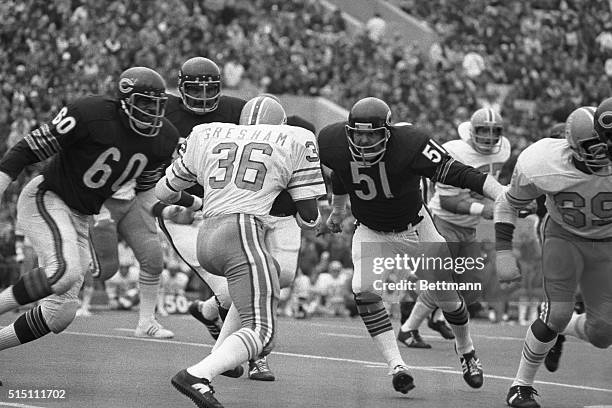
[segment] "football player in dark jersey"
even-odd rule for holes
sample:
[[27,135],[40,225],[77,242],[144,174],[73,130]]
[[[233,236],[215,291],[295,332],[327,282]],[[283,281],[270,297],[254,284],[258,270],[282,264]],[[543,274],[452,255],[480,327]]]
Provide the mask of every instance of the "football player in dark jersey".
[[[332,232],[339,232],[349,197],[352,211],[358,224],[353,237],[352,252],[354,267],[352,286],[358,311],[375,343],[385,359],[393,376],[392,383],[396,391],[406,393],[414,387],[413,379],[399,352],[391,322],[382,301],[381,272],[376,267],[381,259],[386,263],[385,254],[394,260],[396,255],[414,257],[429,255],[445,258],[451,254],[443,238],[436,230],[430,215],[423,206],[419,178],[424,175],[433,181],[469,189],[494,199],[502,192],[502,186],[493,178],[455,160],[423,130],[411,125],[393,126],[390,121],[391,112],[387,104],[380,99],[369,97],[357,101],[350,110],[348,122],[339,122],[328,126],[319,133],[320,162],[332,170],[332,211],[326,223]],[[483,373],[470,336],[466,306],[457,290],[423,290],[420,295],[427,304],[441,308],[456,337],[455,342],[462,367],[464,380],[474,389],[483,385]],[[430,271],[416,270],[420,278],[445,282],[452,281],[451,271],[434,266]]]
[[118,97],[90,96],[79,99],[62,108],[53,119],[34,130],[8,151],[0,161],[0,196],[27,165],[51,158],[40,175],[31,180],[21,191],[17,206],[19,228],[31,242],[38,255],[40,267],[23,274],[17,283],[0,293],[0,314],[40,299],[38,305],[17,318],[15,322],[0,330],[0,350],[35,340],[51,332],[60,333],[73,321],[78,305],[78,296],[90,259],[88,236],[89,225],[93,215],[99,212],[104,202],[130,180],[135,179],[138,194],[147,194],[161,176],[170,159],[178,141],[178,131],[163,117],[166,104],[165,81],[156,71],[145,67],[133,67],[123,72],[119,78],[117,87]]

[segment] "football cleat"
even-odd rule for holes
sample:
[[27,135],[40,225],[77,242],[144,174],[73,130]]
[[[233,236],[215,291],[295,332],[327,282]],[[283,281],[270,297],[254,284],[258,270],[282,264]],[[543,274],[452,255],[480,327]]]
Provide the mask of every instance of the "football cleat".
[[217,340],[219,336],[222,324],[218,318],[214,320],[210,320],[205,318],[201,311],[201,306],[204,302],[197,300],[191,303],[188,309],[189,313],[195,318],[207,327],[208,330],[214,340]]
[[430,317],[428,320],[428,327],[433,330],[438,332],[444,339],[448,339],[450,340],[455,339],[454,333],[453,333],[451,328],[447,324],[444,320],[433,321]]
[[463,378],[468,385],[473,388],[478,388],[482,387],[483,383],[483,371],[481,363],[475,354],[475,349],[470,352],[462,355],[460,358],[463,374]]
[[184,368],[174,376],[171,380],[172,385],[181,393],[189,398],[200,408],[224,408],[221,404],[213,395],[215,392],[209,380],[203,378],[201,379],[190,375]]
[[420,335],[418,330],[414,330],[404,331],[400,330],[398,334],[397,339],[400,343],[404,344],[406,347],[413,348],[430,349],[431,345],[425,342]]
[[540,405],[534,400],[534,395],[538,395],[537,391],[533,387],[529,386],[523,386],[517,385],[510,388],[506,398],[506,402],[510,407],[517,408],[540,408]]
[[408,393],[411,390],[416,387],[415,386],[413,381],[413,377],[409,374],[408,369],[405,365],[398,365],[393,368],[392,373],[392,384],[395,390],[404,394]]
[[158,322],[154,318],[144,323],[139,323],[136,329],[135,328],[134,336],[143,338],[145,337],[163,339],[168,339],[174,337],[174,333],[170,330],[166,329]]
[[551,372],[555,372],[559,367],[559,363],[561,356],[563,347],[563,343],[564,343],[566,339],[564,335],[558,335],[556,342],[553,346],[549,351],[545,358],[544,364],[547,370]]
[[244,369],[242,365],[240,365],[234,368],[223,372],[221,375],[232,378],[238,378],[242,376],[244,372]]
[[249,360],[249,371],[248,375],[250,379],[260,381],[275,381],[275,376],[268,366],[267,360],[266,356],[256,360]]

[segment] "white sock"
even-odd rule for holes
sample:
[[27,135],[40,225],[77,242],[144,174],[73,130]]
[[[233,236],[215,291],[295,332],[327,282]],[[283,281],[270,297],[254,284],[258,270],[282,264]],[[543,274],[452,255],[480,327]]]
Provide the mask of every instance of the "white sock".
[[225,319],[223,324],[218,338],[212,350],[215,351],[231,334],[235,332],[241,328],[241,321],[240,316],[234,304],[232,304]]
[[[218,348],[213,350],[211,354],[203,360],[187,369],[188,373],[196,377],[211,380],[218,375],[239,365],[245,362],[249,359],[249,351],[246,346],[244,340],[241,339],[238,333],[234,333],[228,337],[223,342]],[[261,342],[252,330],[248,329],[241,329],[252,332],[250,338],[253,339],[253,334],[257,338],[259,350],[262,348]]]
[[0,350],[9,349],[7,348],[15,347],[21,344],[21,343],[17,336],[14,327],[13,323],[1,329],[0,330]]
[[406,320],[399,330],[404,331],[417,330],[420,326],[427,317],[434,309],[427,306],[423,303],[417,300],[413,309],[407,320]]
[[517,373],[512,386],[518,385],[525,386],[532,386],[538,369],[545,358],[548,352],[556,342],[556,335],[551,341],[544,343],[536,338],[532,330],[533,324],[529,328],[527,332],[523,347],[522,354]]
[[585,328],[586,320],[586,314],[578,314],[574,313],[570,321],[565,329],[561,334],[567,335],[578,338],[584,341],[589,342],[589,340],[586,334]]
[[0,293],[0,314],[6,313],[6,312],[14,309],[20,306],[15,299],[13,293],[13,286],[11,285]]
[[373,339],[379,351],[380,351],[389,367],[391,369],[398,365],[405,365],[400,353],[395,336],[394,332],[390,330],[377,335],[373,337]]
[[154,315],[155,307],[157,303],[158,295],[160,284],[160,275],[155,275],[155,276],[141,270],[139,277],[139,292],[140,300],[139,319],[139,323],[143,323],[153,319]]

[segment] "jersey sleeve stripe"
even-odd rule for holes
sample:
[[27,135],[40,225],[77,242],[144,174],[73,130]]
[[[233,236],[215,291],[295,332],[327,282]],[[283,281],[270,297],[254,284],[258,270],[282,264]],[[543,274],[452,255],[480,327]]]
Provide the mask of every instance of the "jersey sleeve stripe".
[[534,199],[530,198],[524,199],[515,197],[510,194],[510,192],[506,192],[506,197],[507,195],[508,201],[512,204],[525,204],[530,202]]
[[180,163],[180,164],[184,170],[185,171],[181,171],[181,173],[186,173],[190,175],[195,179],[197,179],[197,175],[186,166],[184,162],[182,155],[175,163]]
[[166,183],[165,183],[167,188],[174,192],[178,192],[179,190],[174,188],[171,184],[169,180],[169,179],[166,178]]
[[24,137],[30,148],[33,152],[41,161],[46,159],[54,155],[54,153],[49,146],[45,145],[38,136],[33,133],[37,132],[40,133],[37,129]]
[[194,181],[190,178],[183,177],[177,173],[174,166],[172,168],[172,174],[177,178],[186,182],[191,182]]
[[298,184],[290,186],[287,187],[287,190],[291,190],[292,189],[305,187],[309,186],[320,185],[324,185],[324,181],[322,179],[319,181],[307,183]]
[[42,135],[55,152],[56,153],[61,149],[60,145],[57,139],[51,132],[48,125],[47,124],[43,124],[40,128],[42,132]]
[[319,174],[301,175],[296,177],[292,177],[289,183],[290,186],[296,183],[306,181],[321,180],[323,179],[320,173]]
[[450,158],[445,164],[443,168],[442,174],[440,179],[445,181],[453,161],[454,163],[456,161],[452,158]]
[[182,159],[178,159],[173,163],[172,168],[172,172],[178,175],[185,180],[189,181],[193,181],[197,180],[197,176],[187,168],[186,168]]
[[310,168],[306,168],[298,169],[293,172],[293,174],[310,171],[316,171],[320,170],[320,167],[312,167]]

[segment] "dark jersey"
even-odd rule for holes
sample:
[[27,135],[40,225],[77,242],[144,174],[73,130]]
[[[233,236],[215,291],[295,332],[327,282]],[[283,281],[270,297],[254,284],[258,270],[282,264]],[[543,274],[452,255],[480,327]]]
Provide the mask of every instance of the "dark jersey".
[[243,106],[247,103],[245,100],[236,97],[221,95],[217,109],[211,112],[203,114],[196,114],[185,107],[180,97],[173,95],[168,95],[168,99],[165,116],[177,129],[181,138],[187,138],[194,127],[201,124],[217,122],[238,124]]
[[372,229],[380,231],[403,231],[410,224],[415,224],[419,221],[418,214],[422,206],[422,194],[420,188],[420,177],[425,176],[433,181],[471,189],[482,194],[482,188],[486,175],[451,158],[441,146],[429,137],[427,132],[411,125],[390,127],[391,135],[382,161],[370,166],[364,166],[361,162],[355,161],[351,156],[345,131],[346,122],[340,122],[328,126],[321,130],[318,141],[321,163],[332,170],[332,186],[334,194],[349,194],[353,214],[358,221]]
[[[282,190],[275,200],[269,214],[275,216],[294,216],[297,212],[297,208],[293,200],[287,190]],[[301,127],[315,133],[315,126],[307,120],[297,115],[287,116],[287,125]]]
[[131,130],[127,117],[120,113],[119,101],[104,96],[90,96],[78,100],[61,109],[55,118],[32,131],[0,160],[0,170],[15,178],[26,165],[52,158],[42,172],[45,181],[39,187],[55,192],[68,206],[84,214],[96,214],[105,200],[112,196],[125,182],[135,178],[142,189],[151,188],[163,174],[161,170],[170,161],[178,140],[178,132],[172,124],[165,120],[159,134],[154,137],[140,136]]
[[[196,114],[185,107],[181,98],[174,95],[168,95],[168,101],[165,116],[178,130],[181,139],[186,139],[196,125],[217,122],[239,124],[240,115],[246,101],[240,98],[229,96],[221,95],[217,109],[211,112],[203,114]],[[197,184],[185,191],[191,194],[199,197],[203,197],[203,187]]]

